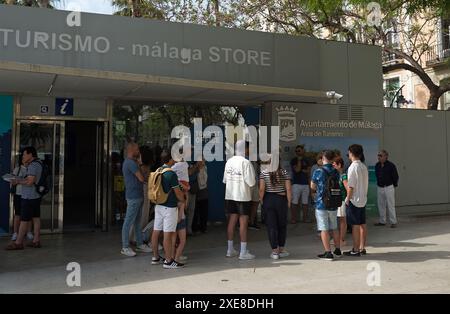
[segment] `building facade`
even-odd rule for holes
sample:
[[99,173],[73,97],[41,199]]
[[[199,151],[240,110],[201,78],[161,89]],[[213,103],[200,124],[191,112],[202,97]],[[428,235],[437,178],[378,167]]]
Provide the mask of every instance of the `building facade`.
[[[450,78],[450,19],[441,17],[427,20],[427,19],[418,15],[415,25],[421,26],[421,36],[415,36],[416,39],[414,43],[408,42],[409,38],[405,37],[406,30],[393,29],[389,36],[392,47],[399,48],[407,50],[408,45],[413,45],[417,47],[417,51],[412,54],[417,60],[436,85],[441,81]],[[384,107],[415,109],[427,109],[430,94],[428,88],[416,74],[406,70],[398,70],[383,74],[384,80],[383,87],[385,92],[384,103]],[[388,65],[407,62],[403,57],[393,54],[383,53],[383,65]],[[439,101],[438,109],[447,111],[450,107],[450,91],[442,95]],[[413,27],[411,22],[401,24],[401,28]],[[421,47],[424,47],[424,54]]]
[[[0,97],[2,113],[2,172],[9,172],[17,163],[20,151],[24,146],[33,145],[38,149],[39,156],[51,169],[51,192],[43,199],[42,212],[43,228],[49,232],[98,229],[105,231],[120,223],[124,213],[123,179],[120,172],[124,145],[131,139],[151,149],[155,159],[161,149],[170,145],[170,128],[179,124],[190,126],[194,117],[203,118],[204,126],[212,124],[222,127],[228,124],[280,126],[284,165],[293,155],[293,147],[305,143],[310,153],[326,148],[339,149],[344,156],[346,147],[351,143],[361,143],[366,147],[368,160],[373,164],[377,150],[382,147],[391,150],[391,158],[397,162],[402,180],[398,195],[398,205],[419,210],[450,210],[450,186],[447,163],[450,152],[446,142],[450,134],[442,134],[442,128],[450,118],[445,112],[431,114],[426,111],[399,113],[383,107],[381,52],[380,47],[274,34],[82,13],[78,25],[71,23],[71,12],[0,5]],[[425,140],[422,148],[446,167],[435,172],[420,168],[413,175],[424,178],[424,184],[415,182],[411,169],[420,157],[411,154],[417,142],[404,134],[416,134],[417,124],[430,135],[436,135],[438,147]],[[224,220],[222,175],[225,162],[208,163],[209,215],[211,220]],[[0,233],[8,233],[13,212],[10,205],[8,184],[0,183]],[[439,181],[438,188],[428,191],[427,178]],[[330,103],[330,90],[344,96],[337,102]]]

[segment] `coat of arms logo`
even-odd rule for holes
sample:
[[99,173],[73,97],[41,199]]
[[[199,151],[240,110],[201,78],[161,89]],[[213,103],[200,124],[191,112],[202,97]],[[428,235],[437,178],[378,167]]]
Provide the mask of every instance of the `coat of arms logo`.
[[282,106],[275,109],[278,113],[278,125],[280,128],[280,140],[287,142],[294,141],[297,135],[296,132],[296,125],[297,123],[296,114],[298,110],[293,107],[285,106],[285,107]]

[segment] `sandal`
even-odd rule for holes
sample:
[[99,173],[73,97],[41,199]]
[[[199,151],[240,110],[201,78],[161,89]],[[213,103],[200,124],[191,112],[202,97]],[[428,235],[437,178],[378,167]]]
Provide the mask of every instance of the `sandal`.
[[24,246],[22,245],[18,245],[14,242],[11,242],[6,248],[6,250],[11,251],[24,250]]

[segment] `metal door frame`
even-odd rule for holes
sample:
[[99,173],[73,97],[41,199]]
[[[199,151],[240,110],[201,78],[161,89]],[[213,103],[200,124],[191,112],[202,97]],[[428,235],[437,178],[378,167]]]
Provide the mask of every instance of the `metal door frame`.
[[[63,222],[64,182],[64,172],[65,150],[65,121],[46,120],[24,119],[17,118],[15,122],[15,134],[14,141],[13,160],[16,161],[19,155],[20,143],[20,136],[21,124],[32,124],[53,125],[53,137],[52,135],[53,142],[52,153],[53,157],[52,162],[52,167],[53,171],[52,176],[52,182],[55,183],[55,170],[58,165],[59,170],[58,173],[59,178],[58,183],[58,215],[57,226],[54,225],[55,219],[55,195],[56,189],[55,184],[52,184],[51,191],[51,225],[50,229],[43,229],[43,233],[60,233],[63,229]],[[59,142],[59,155],[56,154],[56,128],[59,124],[60,129]],[[57,158],[59,164],[56,165]],[[15,209],[11,208],[12,212]]]
[[109,135],[108,122],[98,122],[96,129],[96,189],[95,202],[96,206],[95,222],[98,227],[101,227],[102,231],[107,231],[108,227],[107,223],[108,211],[107,213],[108,203],[108,154],[108,149]]
[[[25,123],[38,124],[53,125],[53,148],[52,153],[56,157],[56,125],[60,125],[60,136],[59,140],[60,146],[59,162],[58,207],[58,226],[54,227],[55,201],[56,186],[52,187],[52,229],[41,230],[45,233],[60,233],[64,231],[64,183],[65,177],[64,173],[65,165],[65,146],[66,121],[81,122],[97,122],[96,172],[95,218],[95,223],[103,231],[108,231],[108,226],[109,184],[108,180],[109,174],[109,161],[108,156],[109,148],[109,122],[102,119],[90,120],[92,119],[66,119],[62,120],[50,119],[37,119],[34,117],[19,117],[15,120],[14,127],[13,152],[12,161],[14,164],[18,157],[20,146],[20,136],[21,124]],[[53,169],[56,169],[56,158],[53,159]],[[11,205],[11,215],[14,216],[14,210]]]

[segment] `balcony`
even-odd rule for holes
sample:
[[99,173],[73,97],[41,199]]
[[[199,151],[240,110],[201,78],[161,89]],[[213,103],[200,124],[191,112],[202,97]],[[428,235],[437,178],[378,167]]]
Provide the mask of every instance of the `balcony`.
[[444,45],[440,44],[439,45],[435,45],[430,47],[429,51],[425,54],[426,61],[426,65],[429,66],[435,66],[442,65],[449,57],[450,59],[450,45],[448,44]]
[[383,66],[391,65],[394,64],[402,63],[404,62],[403,58],[402,58],[398,56],[394,53],[390,53],[384,52],[382,54],[382,62]]

